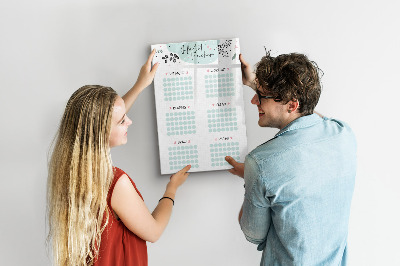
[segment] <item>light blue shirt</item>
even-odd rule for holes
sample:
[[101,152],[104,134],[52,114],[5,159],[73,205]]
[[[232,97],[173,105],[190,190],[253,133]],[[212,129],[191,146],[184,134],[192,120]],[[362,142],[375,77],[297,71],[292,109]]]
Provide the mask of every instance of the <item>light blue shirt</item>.
[[344,123],[335,119],[322,118],[315,114],[298,118],[277,133],[274,138],[257,147],[246,156],[244,173],[245,187],[245,193],[242,216],[240,222],[241,228],[247,240],[258,245],[258,250],[263,250],[261,265],[346,265],[346,256],[349,214],[356,173],[356,141],[352,130]]

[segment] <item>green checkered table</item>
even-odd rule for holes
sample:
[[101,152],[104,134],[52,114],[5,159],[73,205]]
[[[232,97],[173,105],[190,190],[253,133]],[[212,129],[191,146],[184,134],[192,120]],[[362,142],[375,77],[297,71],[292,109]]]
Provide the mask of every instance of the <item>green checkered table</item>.
[[221,108],[219,109],[215,109],[207,110],[208,124],[209,132],[221,132],[234,131],[238,130],[236,108]]
[[174,112],[170,112],[166,113],[166,124],[167,134],[168,136],[183,135],[194,134],[196,133],[195,116],[195,112],[193,111],[176,111]]
[[170,147],[168,148],[169,156],[169,164],[170,170],[176,171],[181,169],[186,166],[186,165],[191,164],[191,168],[198,168],[199,166],[197,145],[185,145],[181,146],[176,146]]
[[234,78],[233,73],[220,73],[216,74],[213,74],[205,75],[205,80],[206,98],[221,97],[230,97],[235,95]]
[[225,161],[225,156],[230,156],[234,158],[235,160],[239,161],[240,159],[239,154],[240,156],[239,147],[239,142],[223,142],[225,143],[220,143],[210,144],[210,146],[211,166],[228,166],[229,164]]
[[186,77],[177,77],[163,78],[163,83],[164,99],[165,101],[188,100],[192,100],[193,98],[193,85],[192,78],[190,75],[189,77],[185,76]]

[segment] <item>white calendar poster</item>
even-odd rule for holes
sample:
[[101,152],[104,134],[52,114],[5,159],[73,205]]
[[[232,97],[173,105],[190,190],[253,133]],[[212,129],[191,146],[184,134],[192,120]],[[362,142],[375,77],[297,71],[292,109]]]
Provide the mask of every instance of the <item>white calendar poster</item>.
[[155,44],[150,47],[157,50],[153,60],[153,64],[159,62],[159,66],[154,81],[161,174],[170,174],[178,171],[188,164],[192,166],[190,172],[219,170],[233,168],[224,160],[225,156],[231,156],[239,162],[243,162],[248,152],[243,97],[241,71],[239,57],[240,51],[239,38],[227,39],[161,44]]

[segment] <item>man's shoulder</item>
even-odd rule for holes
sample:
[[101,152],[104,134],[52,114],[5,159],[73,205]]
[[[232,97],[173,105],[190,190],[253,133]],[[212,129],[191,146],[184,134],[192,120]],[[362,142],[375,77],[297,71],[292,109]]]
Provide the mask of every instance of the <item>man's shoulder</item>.
[[265,158],[267,156],[271,156],[273,153],[272,148],[271,150],[268,144],[270,142],[274,140],[272,139],[258,146],[251,151],[249,152],[248,156],[251,157],[256,160],[261,158]]
[[264,143],[258,146],[247,155],[251,157],[259,164],[263,162],[274,160],[284,160],[286,154],[291,154],[294,152],[302,152],[305,146],[316,145],[321,148],[321,142],[340,141],[351,142],[355,143],[355,136],[348,124],[338,119],[328,118],[324,117],[321,121],[323,123],[317,123],[307,127],[290,129],[277,134],[275,137]]
[[254,149],[248,154],[248,158],[249,157],[256,161],[255,162],[259,164],[265,161],[273,159],[278,155],[285,151],[288,147],[278,138],[272,138],[272,139],[258,146]]
[[324,121],[323,126],[324,124],[323,132],[326,136],[327,137],[335,138],[339,138],[340,140],[349,142],[353,142],[353,144],[356,144],[356,140],[355,135],[349,124],[341,120],[333,118],[324,117],[323,120]]

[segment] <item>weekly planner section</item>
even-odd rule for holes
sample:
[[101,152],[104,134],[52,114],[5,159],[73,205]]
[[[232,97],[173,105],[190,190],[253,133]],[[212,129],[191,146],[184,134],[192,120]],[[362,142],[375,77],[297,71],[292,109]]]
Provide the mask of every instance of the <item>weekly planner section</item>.
[[239,57],[240,51],[239,38],[225,39],[189,42],[161,44],[152,45],[151,49],[156,49],[156,53],[153,59],[153,64],[160,63],[154,81],[161,174],[170,174],[178,171],[188,164],[192,166],[190,172],[219,170],[233,168],[224,160],[225,156],[231,156],[238,161],[243,162],[247,152],[247,143],[241,73]]

